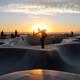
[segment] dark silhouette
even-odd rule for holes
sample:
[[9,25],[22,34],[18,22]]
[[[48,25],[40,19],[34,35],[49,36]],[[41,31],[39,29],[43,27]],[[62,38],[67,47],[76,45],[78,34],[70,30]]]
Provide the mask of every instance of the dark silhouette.
[[15,31],[15,37],[19,36],[18,35],[18,33],[16,29]]
[[24,42],[24,38],[22,37],[21,38]]
[[2,29],[1,34],[1,36],[4,36],[4,33]]
[[72,38],[74,36],[74,32],[71,32],[70,36],[71,35]]
[[33,31],[33,37],[35,34],[34,29]]
[[11,33],[11,38],[15,38],[14,34]]
[[1,32],[1,39],[5,39],[6,35],[5,36],[3,29]]
[[36,35],[40,33],[41,33],[41,39],[40,37],[41,44],[41,48],[44,48],[45,39],[47,36],[46,30],[45,29],[43,30],[38,29],[39,32],[35,34],[32,35]]

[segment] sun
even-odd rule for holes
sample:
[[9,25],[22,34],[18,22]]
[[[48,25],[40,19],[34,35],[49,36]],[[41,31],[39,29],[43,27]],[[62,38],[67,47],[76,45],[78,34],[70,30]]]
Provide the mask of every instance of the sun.
[[38,29],[43,30],[49,31],[48,30],[48,26],[42,23],[38,23],[33,26],[33,31],[38,32]]

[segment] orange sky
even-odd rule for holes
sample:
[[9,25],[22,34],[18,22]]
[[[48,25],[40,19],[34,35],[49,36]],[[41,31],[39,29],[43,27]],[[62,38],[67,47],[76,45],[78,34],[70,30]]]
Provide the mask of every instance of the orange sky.
[[[13,31],[18,30],[18,32],[32,32],[34,27],[35,27],[36,23],[38,26],[39,23],[43,23],[43,27],[44,26],[46,25],[48,28],[48,32],[55,32],[53,33],[58,32],[69,32],[73,31],[76,32],[80,32],[80,25],[79,21],[80,17],[79,19],[80,16],[77,14],[71,15],[73,14],[57,14],[57,13],[53,15],[51,16],[52,15],[47,16],[49,15],[38,15],[40,16],[34,15],[30,15],[22,14],[24,15],[18,14],[14,14],[12,17],[12,14],[8,15],[7,19],[6,17],[4,18],[2,23],[1,24],[2,19],[0,22],[0,31],[3,30],[6,32],[15,32]],[[9,16],[11,19],[11,21],[9,20],[8,19]],[[17,19],[17,17],[19,18],[21,19]],[[77,15],[79,16],[76,16]]]
[[[0,31],[3,30],[6,32],[15,32],[13,31],[18,30],[18,32],[32,32],[36,24],[38,25],[36,21],[35,23],[34,23],[27,25],[28,24],[21,25],[17,25],[11,26],[13,25],[7,25],[0,28]],[[46,32],[71,32],[69,31],[79,32],[80,30],[80,28],[77,29],[76,27],[74,28],[75,27],[64,26],[66,27],[56,24],[44,23],[45,25],[42,25],[45,26],[46,25],[48,27],[48,31]],[[6,27],[6,28],[5,29],[5,27]]]
[[18,30],[18,32],[32,32],[33,30],[33,25],[39,23],[37,22],[41,22],[48,26],[49,28],[48,32],[68,32],[72,31],[76,32],[80,32],[80,3],[79,5],[80,1],[80,0],[36,0],[38,1],[34,0],[19,0],[21,1],[17,0],[0,0],[0,31],[3,30],[6,32],[15,32],[13,31]]

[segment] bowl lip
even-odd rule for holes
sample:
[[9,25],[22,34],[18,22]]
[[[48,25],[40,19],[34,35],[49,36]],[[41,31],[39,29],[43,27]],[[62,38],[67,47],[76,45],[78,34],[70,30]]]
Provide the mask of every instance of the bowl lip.
[[[65,56],[64,55],[66,54],[63,54],[64,52],[65,51],[66,53],[65,49],[68,50],[65,48],[69,47],[73,47],[71,46],[75,47],[78,46],[79,48],[80,49],[79,45],[80,47],[80,42],[73,42],[69,43],[64,43],[57,45],[57,50],[59,54],[59,56],[63,59],[65,59],[62,61],[67,62],[65,63],[72,66],[73,64],[69,63],[73,60],[71,59],[70,61],[66,61],[67,57]],[[63,53],[61,52],[60,51],[62,48],[63,50],[63,46],[64,47]],[[78,65],[79,66],[80,68],[80,65]],[[62,53],[63,55],[62,57]],[[76,60],[76,62],[77,62],[77,61]],[[75,66],[76,65],[74,65],[74,66]]]
[[46,51],[50,52],[56,50],[54,49],[50,49],[46,48],[42,49],[41,46],[39,49],[35,47],[37,46],[25,46],[27,47],[23,46],[12,46],[8,45],[10,46],[4,46],[7,44],[3,44],[5,45],[3,46],[4,45],[0,46],[0,49],[16,49],[20,50],[18,49],[27,50],[31,51],[31,50],[35,51],[39,51],[46,52]]
[[[26,77],[24,75],[26,74],[24,73],[31,74],[33,72],[31,71],[36,71],[41,70],[45,76],[45,74],[49,75],[52,75],[53,77],[58,76],[60,76],[57,74],[67,75],[68,76],[69,75],[78,77],[76,76],[80,76],[80,74],[76,73],[68,72],[56,70],[52,70],[42,69],[33,69],[31,70],[25,70],[13,72],[1,75],[0,78],[2,79],[6,79],[8,77],[13,77],[11,76],[15,77],[16,74],[17,75],[19,76],[16,76],[16,78],[22,77]],[[38,76],[37,72],[36,74],[32,74],[34,75],[37,75]],[[23,73],[23,76],[21,75],[18,74],[20,74]],[[27,76],[32,77],[30,75]],[[41,74],[40,76],[42,76]],[[54,73],[54,74],[53,75],[53,73]]]
[[78,45],[76,44],[80,45],[80,42],[70,42],[68,43],[64,43],[56,44],[57,47],[68,45]]

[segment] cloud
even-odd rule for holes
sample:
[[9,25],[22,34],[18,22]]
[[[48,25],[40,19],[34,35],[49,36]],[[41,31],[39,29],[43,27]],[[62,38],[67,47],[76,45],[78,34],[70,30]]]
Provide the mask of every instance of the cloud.
[[23,3],[22,0],[21,1],[21,2],[14,3],[6,4],[2,6],[0,6],[0,12],[17,12],[21,13],[34,14],[52,14],[57,12],[60,13],[80,13],[80,0],[23,0]]

